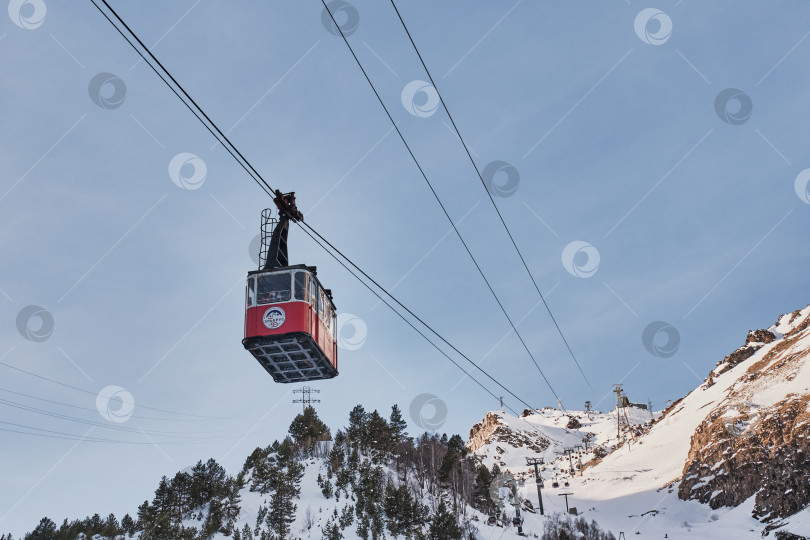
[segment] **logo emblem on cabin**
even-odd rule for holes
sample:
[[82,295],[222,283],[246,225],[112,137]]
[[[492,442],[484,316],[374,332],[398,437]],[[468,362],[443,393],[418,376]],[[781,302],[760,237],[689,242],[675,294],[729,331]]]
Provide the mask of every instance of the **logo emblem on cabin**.
[[281,307],[271,307],[264,313],[263,320],[263,324],[269,329],[276,329],[282,326],[286,319],[286,313]]

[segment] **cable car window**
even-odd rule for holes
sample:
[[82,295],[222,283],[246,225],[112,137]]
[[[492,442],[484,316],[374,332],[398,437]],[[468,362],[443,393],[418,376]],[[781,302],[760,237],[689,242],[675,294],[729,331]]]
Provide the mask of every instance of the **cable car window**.
[[310,303],[313,310],[317,310],[317,284],[314,278],[310,280]]
[[251,278],[248,280],[247,295],[247,306],[251,306],[255,305],[255,279]]
[[309,275],[307,272],[299,271],[295,273],[294,282],[294,299],[297,300],[308,301],[309,287]]
[[325,296],[323,290],[320,287],[318,291],[319,295],[319,299],[318,312],[320,317],[325,323],[325,313],[326,307]]
[[289,272],[285,272],[259,276],[258,279],[258,304],[264,304],[289,301],[291,294],[291,276]]

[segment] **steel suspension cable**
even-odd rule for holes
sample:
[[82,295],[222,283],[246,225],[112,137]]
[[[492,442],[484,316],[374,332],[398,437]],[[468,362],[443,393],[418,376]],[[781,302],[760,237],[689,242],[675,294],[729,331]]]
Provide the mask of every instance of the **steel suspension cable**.
[[[431,327],[396,298],[386,291],[383,287],[356,265],[344,254],[305,222],[301,222],[302,230],[324,249],[331,256],[374,294],[393,311],[416,331],[436,349],[493,397],[499,399],[451,358],[400,313],[386,302],[382,297],[360,278],[312,235],[313,234],[343,258],[367,279],[379,288],[404,310],[427,328],[442,341],[468,362],[525,406],[532,411],[541,411],[516,395],[481,368]],[[537,426],[527,421],[511,406],[505,404],[505,407],[514,413],[515,417],[526,424],[544,438],[549,438],[548,434],[544,432]],[[312,233],[308,232],[304,227],[309,228]],[[569,412],[563,408],[566,413]]]
[[531,359],[542,378],[556,399],[561,402],[559,397],[543,371],[497,295],[481,268],[434,188],[398,126],[366,71],[328,6],[325,0],[321,0],[324,7],[341,36],[343,40],[383,109],[406,148],[432,193],[472,261],[522,345]]
[[[7,363],[0,361],[0,366],[8,368],[67,388],[74,390],[96,397],[98,396],[98,392],[95,392],[65,383],[37,374]],[[195,418],[202,420],[228,420],[239,419],[235,417],[218,417],[201,415],[168,410],[139,404],[134,406],[144,409],[171,414]]]
[[336,255],[324,246],[321,241],[326,243],[352,266],[395,302],[436,336],[497,385],[525,406],[534,409],[531,405],[518,396],[480,367],[439,334],[430,326],[399,301],[336,248],[312,228],[303,222],[301,222],[303,232],[309,236],[314,242],[320,246],[345,269],[412,328],[438,351],[496,400],[500,399],[461,366],[403,315],[386,301],[382,296],[356,274]]
[[390,1],[411,44],[419,59],[421,64],[437,94],[442,105],[466,153],[476,172],[485,191],[524,267],[565,345],[583,378],[593,393],[595,391],[574,353],[551,310],[533,275],[506,222],[488,188],[482,174],[461,134],[459,129],[442,96],[420,52],[415,43],[407,26],[394,1]]
[[[12,408],[50,417],[69,421],[111,430],[135,434],[143,434],[187,439],[204,435],[208,435],[211,433],[187,433],[167,431],[145,430],[138,428],[130,428],[120,425],[103,423],[62,414],[34,407],[24,404],[18,402],[0,399],[0,404]],[[204,437],[199,440],[215,440],[217,437]]]
[[[94,0],[90,0],[97,9],[145,62],[215,138],[219,141],[228,152],[237,162],[259,185],[266,194],[272,197],[273,188],[259,175],[257,179],[247,167],[253,168],[224,134],[174,78],[116,12],[105,0],[101,0],[114,16],[141,46],[149,56],[163,71],[194,106],[194,108],[188,103],[156,67],[148,60],[137,46],[130,39],[101,8]],[[226,145],[219,139],[218,132],[230,145]]]
[[[337,256],[319,242],[324,242],[333,250],[342,257],[359,272],[387,295],[409,314],[427,328],[442,341],[462,357],[530,410],[539,412],[539,409],[531,405],[504,386],[476,364],[419,317],[389,293],[378,283],[355,264],[344,254],[305,222],[300,222],[302,230],[324,249],[333,258],[393,311],[435,348],[444,356],[496,400],[500,399],[457,363],[431,340],[384,299],[340,260]],[[512,412],[518,421],[522,422],[544,439],[549,438],[549,434],[545,432],[538,426],[529,422],[511,406],[504,404],[504,406]],[[305,229],[310,228],[311,233]],[[312,235],[319,237],[320,241]],[[566,413],[569,412],[563,408]]]
[[[97,408],[91,408],[67,403],[60,401],[48,399],[24,393],[11,390],[7,388],[0,387],[0,392],[8,393],[27,398],[63,406],[65,407],[87,411],[97,412]],[[133,414],[128,417],[138,419],[154,421],[163,421],[176,422],[180,421],[184,422],[197,421],[206,421],[202,419],[191,420],[187,419],[180,420],[172,418],[143,416]]]
[[[272,196],[273,189],[264,179],[261,175],[194,100],[190,96],[181,85],[168,71],[134,32],[105,0],[100,0],[147,54],[160,68],[166,74],[165,78],[134,43],[97,4],[95,0],[90,0],[94,5],[127,42],[184,104],[239,164],[256,183],[260,185],[267,194]],[[425,322],[406,307],[389,292],[372,279],[346,256],[339,252],[343,258],[370,280],[388,296],[444,342],[450,346],[470,363],[513,397],[529,408],[534,409],[531,405],[514,393],[461,352]],[[316,241],[319,245],[371,291],[391,309],[417,331],[424,338],[475,382],[496,399],[498,398],[487,389],[469,373],[465,370],[429,339],[391,305],[380,297],[372,288],[353,272],[322,244]],[[304,225],[326,243],[326,239],[307,223],[295,221],[304,229]],[[166,77],[176,85],[180,92],[176,91],[169,82]],[[546,381],[553,393],[556,394],[548,381]],[[337,250],[332,244],[327,242],[332,249]],[[187,97],[192,107],[183,97]],[[417,166],[422,170],[417,160]],[[195,111],[195,107],[199,112]],[[210,123],[210,127],[206,122]]]
[[[48,435],[36,433],[26,432],[10,429],[0,428],[0,431],[51,438],[79,441],[96,442],[124,444],[143,445],[154,445],[155,441],[147,441],[143,442],[108,439],[81,435],[45,429],[27,425],[4,421],[0,421],[0,424],[55,434],[57,435]],[[185,445],[196,444],[196,441],[162,441],[159,445]],[[91,430],[96,428],[90,427]]]

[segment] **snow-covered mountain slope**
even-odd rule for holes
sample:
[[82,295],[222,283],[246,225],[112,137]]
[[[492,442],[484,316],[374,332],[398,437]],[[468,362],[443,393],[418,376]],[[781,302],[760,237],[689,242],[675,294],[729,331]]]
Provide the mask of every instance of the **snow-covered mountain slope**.
[[[641,533],[641,537],[740,538],[759,536],[766,526],[760,519],[791,516],[782,521],[772,521],[770,527],[810,536],[810,463],[808,459],[810,432],[810,307],[781,316],[770,329],[750,332],[745,346],[723,359],[702,385],[664,411],[656,414],[634,407],[618,408],[610,413],[561,412],[550,408],[518,418],[504,413],[491,413],[472,430],[468,447],[488,465],[496,463],[528,479],[520,494],[536,504],[537,494],[525,457],[544,457],[544,503],[548,509],[559,510],[566,505],[560,493],[569,492],[569,503],[614,532]],[[574,452],[571,459],[559,452],[582,442],[587,433],[592,433],[589,451]],[[617,439],[617,414],[624,417],[625,429]],[[580,476],[577,467],[580,457],[584,465]]]
[[[254,450],[237,476],[231,476],[213,459],[161,480],[153,498],[138,508],[137,519],[93,516],[60,526],[43,517],[31,540],[123,539],[122,531],[140,540],[195,540],[341,539],[423,538],[440,539],[518,539],[512,519],[519,508],[525,536],[559,540],[559,524],[575,506],[578,520],[568,532],[572,540],[613,540],[588,522],[617,537],[725,540],[774,536],[779,540],[799,540],[810,535],[810,307],[783,316],[770,329],[750,331],[744,345],[722,360],[698,388],[659,413],[632,402],[619,391],[616,408],[610,412],[555,410],[526,411],[519,417],[493,411],[471,430],[466,455],[461,437],[432,434],[409,437],[398,407],[394,406],[389,420],[358,405],[349,415],[349,425],[333,437],[312,408],[295,418],[284,441]],[[540,500],[528,458],[542,458]],[[504,482],[514,484],[519,500],[514,503]]]
[[[337,499],[333,496],[326,498],[319,486],[318,477],[325,478],[328,473],[328,461],[320,458],[310,458],[303,462],[305,469],[301,482],[301,492],[296,504],[295,519],[290,527],[290,539],[327,539],[325,532],[332,523],[339,523],[342,517],[353,516],[353,520],[341,531],[341,538],[348,540],[362,540],[363,536],[358,533],[358,518],[354,515],[357,496],[353,489]],[[560,519],[565,516],[543,516],[530,512],[523,512],[523,536],[519,535],[516,528],[508,520],[503,524],[499,521],[497,525],[487,525],[488,516],[467,505],[458,511],[456,517],[465,530],[465,538],[484,539],[515,540],[527,537],[541,538],[547,521]],[[242,530],[246,524],[250,530],[264,519],[271,496],[252,491],[247,487],[241,491],[241,511],[235,524],[235,529]],[[414,493],[423,493],[418,501],[432,512],[436,512],[439,498],[417,487],[417,482],[413,477],[409,484]],[[383,466],[386,482],[401,483],[397,471]],[[393,535],[384,530],[384,538],[395,539],[409,538],[404,535]],[[218,533],[211,540],[225,540],[233,537]],[[195,526],[194,520],[190,520],[186,525]],[[507,509],[507,513],[510,518],[515,514]],[[260,535],[254,537],[259,540]]]
[[[749,333],[746,345],[737,352],[754,349],[750,359],[733,367],[726,358],[704,384],[708,391],[717,384],[715,377],[718,372],[725,392],[723,398],[701,422],[692,438],[688,461],[680,488],[680,497],[697,499],[714,507],[734,506],[755,494],[755,515],[766,521],[792,515],[810,502],[810,412],[810,313],[805,310],[785,315],[769,330]],[[734,380],[730,386],[726,382],[726,375],[733,375]]]
[[[519,417],[500,412],[489,412],[482,422],[473,427],[467,447],[489,467],[495,464],[519,474],[525,466],[526,457],[542,457],[548,463],[552,464],[551,471],[570,468],[568,457],[560,459],[567,448],[583,447],[572,454],[572,461],[582,459],[584,464],[588,458],[592,458],[613,448],[619,443],[619,421],[615,411],[610,413],[577,411],[561,411],[550,407],[536,412],[526,411]],[[639,433],[649,428],[652,421],[661,415],[638,407],[631,406],[621,411],[622,440],[628,435],[625,426],[629,425]],[[566,462],[566,467],[556,467],[556,462]],[[584,452],[587,444],[589,452]]]
[[[346,498],[337,499],[333,497],[327,499],[321,491],[317,480],[319,475],[326,476],[327,465],[324,459],[312,458],[303,462],[304,468],[304,473],[301,479],[301,494],[295,501],[297,508],[294,514],[295,519],[290,526],[294,538],[320,539],[324,537],[322,531],[330,520],[334,521],[335,511],[339,515],[354,502]],[[253,530],[263,519],[263,514],[268,506],[271,498],[271,494],[263,494],[250,490],[249,486],[241,490],[241,510],[236,523],[236,529],[243,529],[246,524]],[[353,532],[356,527],[349,527],[342,533],[347,540],[354,540],[361,538]],[[219,539],[231,538],[219,532],[214,538]]]

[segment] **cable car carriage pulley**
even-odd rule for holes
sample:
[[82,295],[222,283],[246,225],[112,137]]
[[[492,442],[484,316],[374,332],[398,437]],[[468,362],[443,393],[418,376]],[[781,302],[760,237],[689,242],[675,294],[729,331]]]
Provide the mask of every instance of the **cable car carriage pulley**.
[[337,376],[336,312],[330,290],[323,288],[317,276],[316,267],[304,265],[289,265],[287,239],[290,221],[303,221],[303,216],[296,206],[294,193],[283,194],[276,189],[274,200],[278,210],[278,219],[273,218],[270,208],[262,211],[260,262],[259,269],[248,272],[246,293],[245,334],[242,344],[273,378],[275,382],[292,383],[332,378]]

